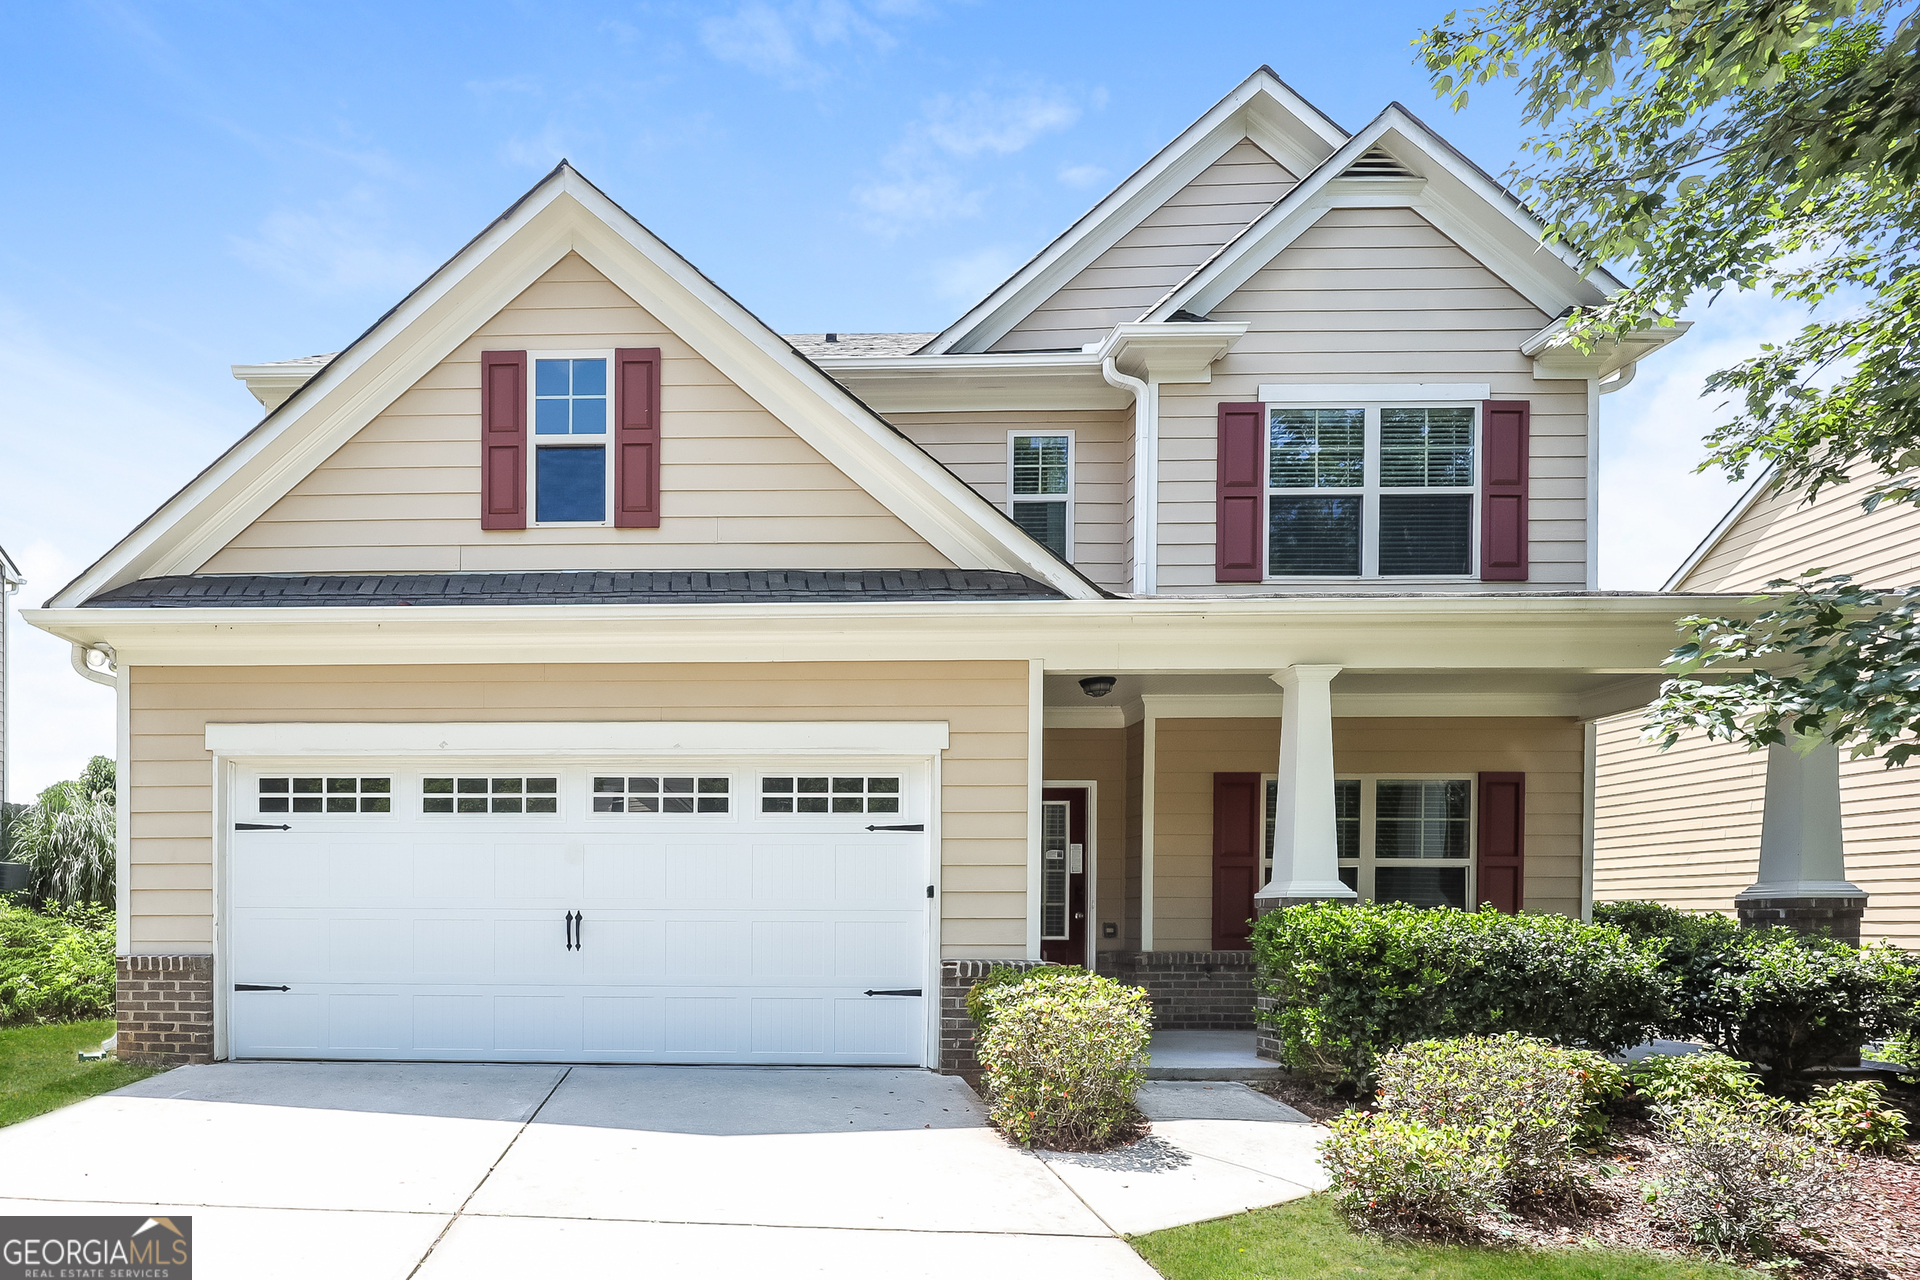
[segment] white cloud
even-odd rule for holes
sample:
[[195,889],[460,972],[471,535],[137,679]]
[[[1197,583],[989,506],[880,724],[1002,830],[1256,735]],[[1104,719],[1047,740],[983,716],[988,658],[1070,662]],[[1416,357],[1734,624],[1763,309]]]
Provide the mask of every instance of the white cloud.
[[371,192],[362,189],[338,200],[323,202],[311,211],[279,209],[264,218],[254,238],[232,238],[233,251],[242,260],[293,285],[318,294],[403,291],[417,285],[433,267],[433,262],[415,249],[394,244],[388,235],[384,210]]
[[866,212],[869,225],[882,234],[898,234],[907,228],[978,215],[990,188],[965,176],[965,166],[1019,152],[1046,134],[1070,127],[1080,117],[1081,109],[1066,91],[1042,84],[999,95],[980,89],[960,100],[945,94],[929,100],[882,162],[886,176],[855,188],[853,198]]
[[925,135],[936,146],[956,156],[972,156],[986,151],[1006,155],[1023,149],[1039,137],[1071,126],[1080,117],[1080,108],[1061,90],[1049,88],[1024,92],[1011,97],[998,97],[982,89],[959,101],[943,94],[925,104]]
[[1062,168],[1057,175],[1058,181],[1067,186],[1075,188],[1086,188],[1098,184],[1109,174],[1105,168],[1091,164],[1082,164]]
[[[777,7],[762,0],[751,0],[730,14],[708,17],[700,23],[701,39],[711,54],[720,60],[739,65],[791,88],[811,87],[831,78],[832,70],[820,55],[831,46],[865,47],[881,53],[893,48],[897,39],[847,0],[800,0]],[[873,3],[873,11],[888,16],[919,16],[924,10],[918,5]]]
[[1701,397],[1706,376],[1798,331],[1806,322],[1806,309],[1761,295],[1729,293],[1712,306],[1688,311],[1694,329],[1667,349],[1644,363],[1633,384],[1601,399],[1600,581],[1608,589],[1658,589],[1752,481],[1734,482],[1718,469],[1696,474],[1694,469],[1705,455],[1704,436],[1732,413],[1720,396]]
[[942,299],[968,304],[977,302],[1003,281],[1023,260],[1016,251],[1005,246],[990,246],[971,254],[939,261],[934,264],[932,275],[935,291]]

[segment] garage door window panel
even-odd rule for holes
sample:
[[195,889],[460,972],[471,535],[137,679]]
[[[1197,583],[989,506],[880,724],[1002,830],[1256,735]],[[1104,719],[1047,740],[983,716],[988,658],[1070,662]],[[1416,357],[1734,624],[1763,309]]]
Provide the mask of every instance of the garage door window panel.
[[724,815],[731,812],[731,778],[726,776],[641,774],[623,775],[598,774],[594,776],[593,809],[596,813],[668,816]]
[[761,813],[769,814],[822,815],[845,814],[897,814],[901,812],[901,781],[899,776],[833,775],[778,775],[761,777]]
[[325,814],[386,813],[391,811],[391,777],[330,776],[271,776],[258,778],[257,811],[262,814]]
[[504,814],[553,815],[558,813],[558,779],[552,776],[462,776],[458,777],[428,777],[422,780],[422,813],[451,815]]

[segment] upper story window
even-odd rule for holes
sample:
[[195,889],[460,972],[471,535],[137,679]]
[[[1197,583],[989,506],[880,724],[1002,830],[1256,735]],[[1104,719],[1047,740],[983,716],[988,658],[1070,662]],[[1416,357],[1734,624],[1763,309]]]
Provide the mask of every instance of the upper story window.
[[1010,515],[1025,531],[1063,558],[1070,558],[1072,545],[1072,433],[1035,434],[1010,432],[1009,443]]
[[535,355],[533,359],[533,427],[532,472],[529,485],[533,498],[533,523],[543,525],[566,524],[604,524],[607,520],[611,479],[607,449],[609,414],[608,358],[604,355]]
[[1464,577],[1474,572],[1476,411],[1467,407],[1304,408],[1273,406],[1268,409],[1267,576],[1383,577],[1387,576]]

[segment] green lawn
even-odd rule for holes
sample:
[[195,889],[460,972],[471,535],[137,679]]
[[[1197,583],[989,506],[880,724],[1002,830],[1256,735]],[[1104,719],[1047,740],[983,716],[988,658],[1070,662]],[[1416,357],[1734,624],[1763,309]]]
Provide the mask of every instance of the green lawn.
[[0,1029],[0,1126],[9,1125],[156,1074],[156,1068],[129,1065],[112,1058],[84,1064],[77,1060],[77,1052],[98,1050],[100,1042],[115,1031],[111,1019],[42,1026],[29,1026]]
[[1507,1251],[1433,1245],[1390,1245],[1355,1235],[1343,1225],[1328,1195],[1318,1195],[1271,1208],[1144,1235],[1131,1241],[1138,1253],[1170,1280],[1339,1280],[1356,1276],[1379,1280],[1731,1280],[1753,1274],[1725,1266],[1669,1260],[1643,1254],[1601,1250]]

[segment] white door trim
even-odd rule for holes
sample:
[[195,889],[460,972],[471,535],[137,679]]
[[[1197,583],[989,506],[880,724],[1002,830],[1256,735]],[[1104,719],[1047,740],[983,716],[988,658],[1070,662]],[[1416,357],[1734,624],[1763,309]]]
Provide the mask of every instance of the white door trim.
[[580,757],[617,752],[778,755],[927,756],[948,749],[950,735],[948,722],[886,721],[780,722],[750,721],[609,721],[563,722],[519,722],[382,723],[353,722],[206,724],[205,747],[217,756],[284,759],[310,757],[342,758],[468,755]]
[[1087,842],[1086,858],[1087,894],[1086,949],[1081,964],[1090,972],[1094,971],[1097,957],[1098,883],[1098,782],[1094,780],[1044,780],[1042,789],[1084,789],[1087,814]]

